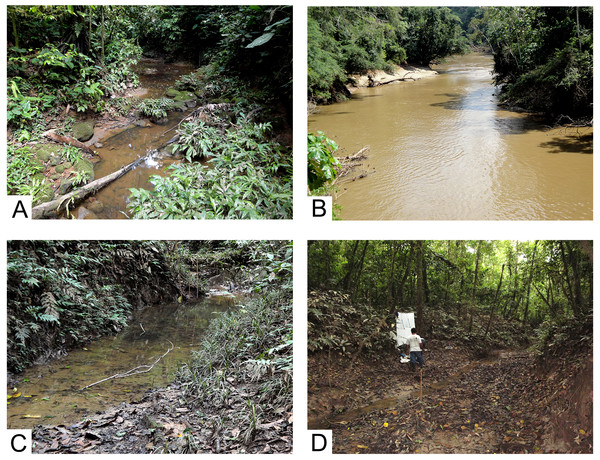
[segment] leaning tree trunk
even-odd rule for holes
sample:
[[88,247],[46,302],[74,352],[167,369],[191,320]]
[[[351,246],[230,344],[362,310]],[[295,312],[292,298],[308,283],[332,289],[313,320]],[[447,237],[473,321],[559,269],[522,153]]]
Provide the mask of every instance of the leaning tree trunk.
[[35,219],[52,217],[56,215],[70,207],[74,207],[78,203],[82,201],[90,195],[100,190],[115,180],[119,178],[152,155],[153,151],[144,156],[137,159],[115,172],[87,184],[80,188],[49,202],[40,204],[32,209],[32,217]]

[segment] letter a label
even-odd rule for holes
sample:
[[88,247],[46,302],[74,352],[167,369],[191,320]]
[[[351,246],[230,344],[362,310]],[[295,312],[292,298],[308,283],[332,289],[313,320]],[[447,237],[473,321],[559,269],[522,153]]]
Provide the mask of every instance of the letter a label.
[[7,211],[9,215],[12,220],[16,220],[31,219],[32,211],[32,200],[30,196],[8,196],[6,201],[7,205]]

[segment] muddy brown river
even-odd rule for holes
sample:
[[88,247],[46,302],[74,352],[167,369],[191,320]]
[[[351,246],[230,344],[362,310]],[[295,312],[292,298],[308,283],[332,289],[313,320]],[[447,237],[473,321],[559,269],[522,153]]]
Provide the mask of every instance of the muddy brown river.
[[377,87],[360,89],[346,102],[319,107],[319,112],[308,118],[308,132],[322,131],[340,145],[338,156],[350,155],[369,145],[368,158],[349,175],[336,183],[338,189],[334,201],[342,206],[341,218],[352,220],[592,220],[592,182],[593,175],[592,128],[551,128],[532,115],[508,111],[499,107],[492,82],[492,57],[487,55],[472,54],[452,58],[434,68],[440,75],[412,82],[400,82]]
[[[210,320],[233,306],[236,300],[229,295],[215,295],[195,303],[179,304],[168,304],[150,307],[138,312],[125,329],[116,336],[99,339],[79,350],[73,350],[65,357],[44,365],[37,365],[27,369],[18,378],[18,383],[8,389],[7,424],[8,429],[30,428],[39,424],[72,424],[97,411],[102,411],[123,401],[130,401],[141,396],[149,388],[165,386],[172,380],[179,366],[191,358],[191,352],[197,349]],[[151,371],[123,378],[111,379],[84,390],[82,388],[116,374],[124,373],[139,366],[152,364],[170,349],[172,343],[173,349],[155,364]]]

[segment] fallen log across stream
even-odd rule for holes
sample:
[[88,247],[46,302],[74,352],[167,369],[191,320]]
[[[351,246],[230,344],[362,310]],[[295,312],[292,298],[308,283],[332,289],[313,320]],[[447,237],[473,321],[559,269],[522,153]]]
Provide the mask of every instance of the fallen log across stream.
[[83,186],[52,201],[40,204],[32,209],[32,218],[36,219],[54,217],[59,213],[71,207],[82,201],[92,194],[97,192],[141,163],[155,154],[158,150],[153,150],[144,156],[136,159],[118,170],[108,175],[93,181]]

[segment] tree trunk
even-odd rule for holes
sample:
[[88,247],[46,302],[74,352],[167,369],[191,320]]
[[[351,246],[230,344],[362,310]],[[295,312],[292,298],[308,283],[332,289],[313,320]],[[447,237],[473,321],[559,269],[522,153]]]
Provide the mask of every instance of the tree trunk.
[[57,134],[54,130],[50,130],[43,133],[42,136],[46,137],[58,143],[68,144],[78,148],[90,154],[95,155],[97,153],[88,146],[81,142],[69,136]]
[[[404,272],[402,279],[398,287],[399,298],[398,299],[398,305],[402,307],[403,301],[403,295],[404,287],[408,278],[414,255],[415,243],[411,242],[409,255],[408,255]],[[390,314],[394,317],[394,309],[390,309]]]
[[16,14],[15,13],[11,14],[11,19],[14,42],[14,46],[19,49],[20,42],[19,44],[18,26],[17,28]]
[[473,287],[471,299],[470,312],[471,317],[470,318],[468,330],[469,334],[472,330],[473,318],[474,312],[476,292],[478,281],[480,261],[481,251],[481,246],[482,242],[481,239],[478,243],[476,253],[476,263],[475,267]]
[[359,244],[359,240],[355,240],[351,255],[349,258],[348,269],[345,275],[341,280],[341,284],[344,290],[349,290],[351,278],[353,273],[355,262],[355,257],[357,249]]
[[423,254],[422,241],[418,240],[416,243],[416,270],[417,278],[416,307],[417,318],[416,323],[417,330],[422,333],[424,324],[423,317]]
[[501,276],[496,290],[494,301],[492,305],[488,322],[484,336],[485,337],[489,336],[488,335],[489,331],[493,318],[495,308],[498,302],[500,289],[502,284],[505,265],[504,263],[502,266],[501,272]]
[[360,285],[360,279],[362,272],[362,268],[363,270],[365,255],[370,241],[366,240],[365,241],[363,249],[358,267],[357,272],[354,283],[354,286],[351,295],[351,299],[354,300],[358,293]]
[[530,271],[528,279],[527,287],[526,300],[525,308],[523,318],[523,322],[524,324],[527,320],[529,310],[530,298],[530,292],[532,280],[534,272],[534,266],[537,247],[538,241],[536,241],[534,245],[531,263],[530,266]]
[[78,203],[120,177],[155,153],[153,151],[145,156],[137,159],[117,171],[110,174],[104,177],[91,182],[78,189],[49,202],[40,204],[32,209],[32,218],[37,219],[50,217],[63,211],[70,207],[74,207]]

